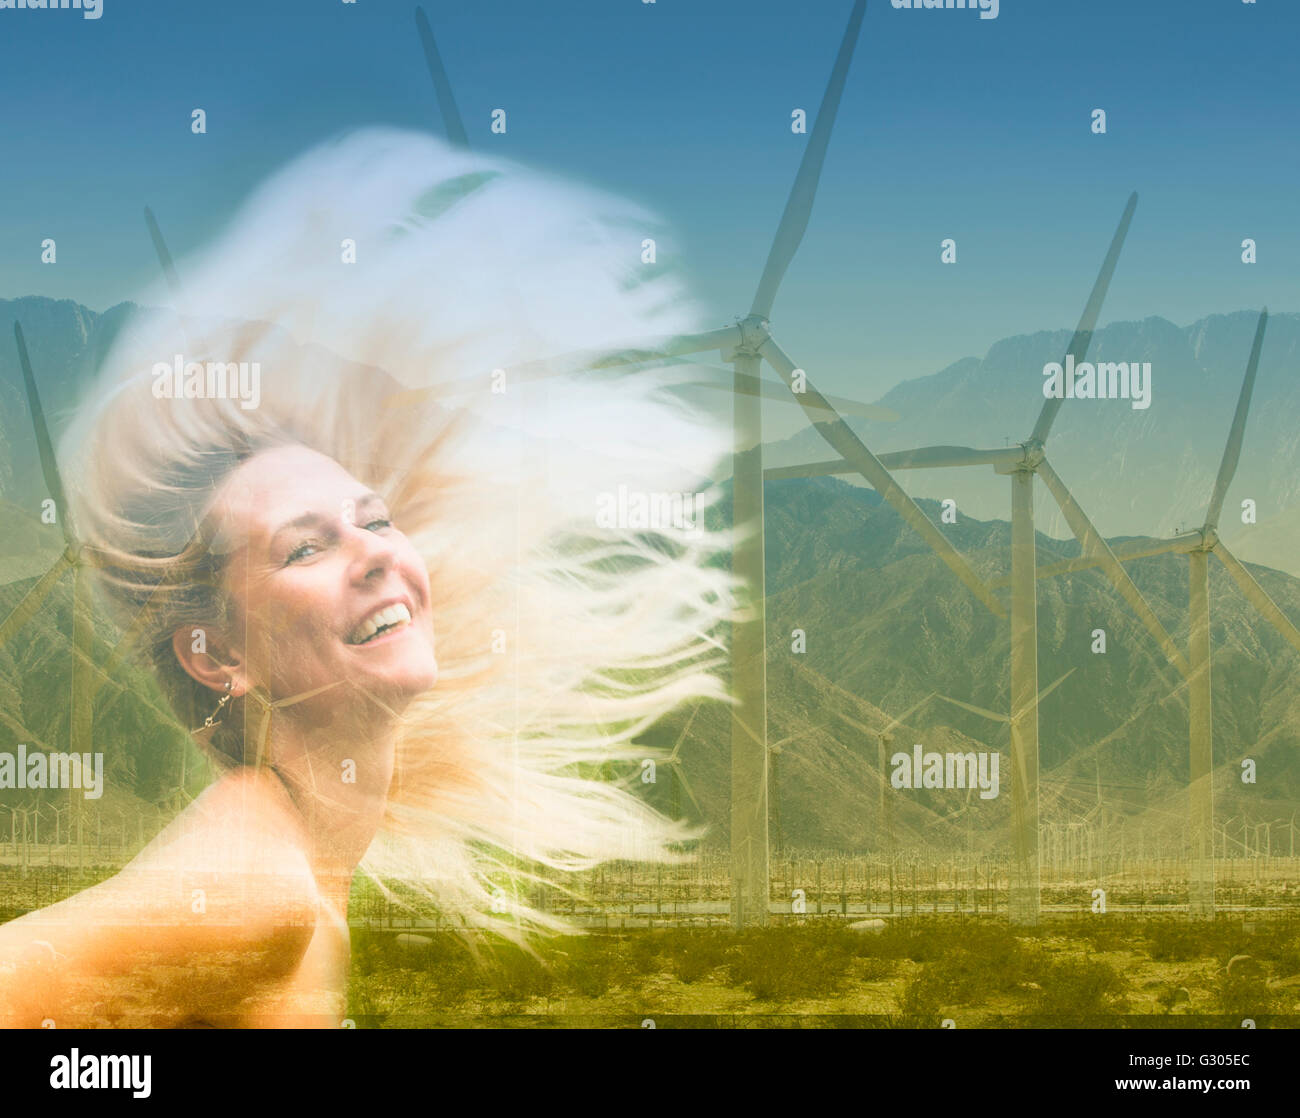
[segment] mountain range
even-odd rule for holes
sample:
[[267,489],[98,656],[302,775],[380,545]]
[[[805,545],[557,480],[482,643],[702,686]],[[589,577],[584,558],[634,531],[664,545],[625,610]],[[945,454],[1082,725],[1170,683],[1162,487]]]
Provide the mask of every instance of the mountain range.
[[[1090,362],[1151,362],[1151,406],[1136,410],[1129,399],[1076,399],[1064,401],[1047,444],[1048,458],[1104,536],[1166,536],[1201,525],[1222,457],[1258,319],[1258,310],[1206,317],[1184,328],[1158,317],[1112,324],[1095,332],[1088,355]],[[967,357],[931,376],[904,381],[874,402],[902,416],[895,424],[848,418],[849,425],[876,454],[931,445],[1002,447],[1027,439],[1043,404],[1044,366],[1061,361],[1072,335],[1063,329],[1000,340],[981,358]],[[1300,574],[1300,313],[1269,316],[1240,464],[1226,501],[1219,533],[1240,558]],[[987,519],[1009,517],[1011,487],[990,468],[897,471],[897,478],[912,495],[955,500],[959,514]],[[788,466],[838,457],[812,428],[764,449],[765,466]],[[1040,485],[1035,510],[1037,528],[1061,539],[1070,533],[1055,505]],[[1242,500],[1254,500],[1256,523],[1242,523]]]
[[[873,489],[822,476],[766,483],[767,659],[773,833],[779,847],[863,852],[882,849],[891,828],[899,846],[997,846],[1005,837],[1009,802],[1008,726],[945,700],[953,699],[998,713],[1008,710],[1009,626],[989,614]],[[1043,818],[1064,823],[1096,815],[1175,835],[1185,816],[1188,751],[1187,691],[1154,642],[1098,570],[1039,581],[1039,687],[1062,680],[1040,706]],[[1113,325],[1095,335],[1093,358],[1152,362],[1152,407],[1134,411],[1126,401],[1065,401],[1049,446],[1052,462],[1111,540],[1196,525],[1210,493],[1257,317],[1245,312],[1206,319],[1184,330],[1160,319]],[[1297,654],[1246,602],[1219,566],[1210,565],[1217,818],[1290,819],[1300,803],[1300,693]],[[1244,560],[1282,559],[1251,570],[1286,614],[1300,622],[1300,580],[1292,576],[1287,541],[1299,518],[1300,385],[1290,373],[1300,341],[1300,315],[1277,315],[1270,322],[1242,464],[1226,505],[1224,536]],[[903,416],[898,424],[850,422],[875,451],[945,443],[999,446],[1026,436],[1041,405],[1041,365],[1060,358],[1069,336],[1059,331],[1011,339],[932,376],[901,384],[878,401]],[[58,557],[63,540],[35,516],[45,494],[14,346],[0,343],[0,618]],[[31,737],[67,749],[72,593],[67,575],[46,606],[0,654],[0,749]],[[21,321],[55,438],[89,375],[133,308],[124,304],[99,315],[71,302],[32,298],[0,302],[0,322]],[[176,790],[183,739],[148,710],[160,700],[150,680],[128,669],[121,692],[105,688],[95,713],[96,739],[113,743],[106,768],[115,796],[151,801]],[[925,512],[986,579],[1009,568],[1008,486],[990,471],[910,471],[898,475]],[[708,843],[726,843],[729,817],[729,711],[717,703],[673,713],[642,738],[646,744],[670,747],[680,739],[686,786],[671,778],[648,790],[653,801],[710,824]],[[919,745],[936,752],[997,751],[1001,757],[1002,793],[989,801],[952,789],[889,789],[892,823],[879,811],[889,754]],[[1169,632],[1187,646],[1187,561],[1168,553],[1125,565]],[[767,463],[816,461],[831,456],[814,431],[767,449]],[[1039,562],[1073,557],[1080,550],[1040,504]],[[1258,502],[1259,524],[1234,526],[1226,515],[1246,496]],[[93,657],[102,663],[117,634],[100,619]],[[729,481],[710,515],[730,520]],[[957,500],[956,523],[942,521],[938,497]],[[1241,760],[1256,761],[1257,783],[1241,783]],[[896,720],[882,770],[880,736]],[[1094,651],[1097,629],[1106,630],[1105,652]]]

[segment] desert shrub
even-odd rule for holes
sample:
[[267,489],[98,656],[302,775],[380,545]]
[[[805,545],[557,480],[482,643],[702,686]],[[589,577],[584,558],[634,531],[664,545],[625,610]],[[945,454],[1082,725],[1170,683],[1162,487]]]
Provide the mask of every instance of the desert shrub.
[[698,982],[730,961],[729,951],[733,942],[732,933],[708,930],[687,932],[674,938],[667,943],[666,965],[678,980],[687,983]]
[[557,975],[564,984],[582,996],[596,998],[604,996],[625,968],[616,951],[616,944],[609,942],[605,937],[583,936],[566,939],[563,951],[557,954]]
[[1039,1014],[1073,1020],[1112,1013],[1124,1008],[1122,998],[1127,986],[1125,979],[1109,964],[1099,959],[1071,957],[1047,960],[1037,973],[1039,986],[1034,1007]]
[[1135,940],[1140,940],[1140,931],[1132,922],[1112,916],[1093,915],[1052,925],[1051,930],[1075,941],[1086,941],[1096,952],[1111,952],[1127,950],[1134,946]]
[[1152,960],[1164,962],[1184,962],[1212,955],[1216,949],[1211,936],[1207,935],[1207,925],[1199,926],[1186,921],[1161,920],[1151,922],[1146,929],[1146,952]]
[[956,951],[965,951],[991,959],[1015,959],[1021,948],[1020,935],[1014,933],[1003,923],[980,919],[927,917],[922,919],[901,918],[888,921],[884,930],[878,934],[857,936],[851,951],[860,956],[911,960],[919,963],[934,962],[950,956]]
[[391,986],[399,990],[411,984],[410,975],[414,972],[423,976],[422,989],[431,986],[440,1003],[458,1003],[472,989],[484,981],[480,968],[461,939],[453,933],[439,932],[426,934],[431,943],[415,946],[400,945],[392,933],[361,928],[352,930],[352,973],[355,979],[367,980],[364,985],[374,988]]
[[663,954],[666,943],[674,936],[673,932],[635,932],[623,938],[620,944],[625,964],[635,973],[644,975],[662,972],[665,968]]
[[491,961],[485,969],[484,976],[491,991],[506,1001],[520,1001],[533,997],[550,997],[554,991],[556,983],[555,971],[546,964],[513,944],[505,944],[496,948]]
[[1216,994],[1221,1012],[1232,1017],[1256,1017],[1271,1014],[1276,1008],[1276,999],[1263,978],[1244,978],[1230,977],[1225,973],[1221,973],[1216,984]]
[[361,987],[350,991],[348,1002],[347,1017],[360,1026],[368,1028],[379,1028],[389,1015],[384,1009],[380,998],[367,987]]
[[994,991],[1015,986],[1020,980],[1020,972],[1015,963],[992,959],[976,951],[952,948],[942,957],[925,963],[906,981],[900,1001],[900,1011],[909,1016],[922,1016],[938,1013],[943,1007],[977,1003]]
[[750,929],[737,937],[736,952],[731,965],[733,981],[749,988],[755,998],[763,1000],[829,996],[843,987],[853,960],[850,937],[854,935],[840,929],[808,925]]
[[1248,953],[1259,959],[1272,962],[1277,973],[1282,976],[1300,974],[1300,923],[1292,918],[1259,927],[1248,939],[1238,939],[1231,950],[1220,950],[1221,962],[1238,953]]
[[860,961],[858,972],[863,981],[880,981],[891,977],[896,971],[898,964],[895,960],[879,958],[867,958]]

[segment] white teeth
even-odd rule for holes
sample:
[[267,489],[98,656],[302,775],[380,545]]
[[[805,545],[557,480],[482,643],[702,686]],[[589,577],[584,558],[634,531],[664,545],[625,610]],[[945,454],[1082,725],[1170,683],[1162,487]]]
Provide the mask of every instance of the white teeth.
[[362,644],[387,627],[402,625],[411,622],[411,614],[404,604],[399,603],[378,610],[360,623],[348,636],[347,641],[351,644]]

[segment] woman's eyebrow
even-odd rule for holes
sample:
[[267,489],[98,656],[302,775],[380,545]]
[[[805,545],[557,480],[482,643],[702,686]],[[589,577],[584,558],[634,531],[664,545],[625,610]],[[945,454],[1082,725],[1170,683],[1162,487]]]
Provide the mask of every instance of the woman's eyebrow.
[[299,528],[319,525],[325,522],[325,518],[317,513],[305,513],[280,525],[273,534],[273,540],[285,531]]
[[[305,527],[316,527],[328,522],[330,518],[324,516],[317,512],[307,512],[281,524],[272,535],[271,542],[273,546],[278,537],[284,532]],[[371,490],[352,499],[355,508],[360,508],[374,504],[383,504],[383,498]]]

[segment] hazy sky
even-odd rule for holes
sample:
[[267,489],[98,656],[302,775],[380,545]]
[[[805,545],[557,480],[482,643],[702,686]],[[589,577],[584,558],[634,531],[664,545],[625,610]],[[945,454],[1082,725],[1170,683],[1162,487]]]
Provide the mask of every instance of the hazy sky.
[[[1295,0],[1003,0],[994,21],[968,11],[895,11],[887,0],[870,1],[811,225],[774,310],[772,329],[824,390],[871,400],[901,379],[930,373],[1007,335],[1074,326],[1129,191],[1142,197],[1102,321],[1162,315],[1181,325],[1207,314],[1261,306],[1297,311],[1300,68],[1293,62],[1300,12]],[[129,296],[157,274],[140,210],[152,205],[178,258],[210,238],[255,183],[294,155],[342,129],[375,122],[442,131],[408,2],[326,0],[106,0],[98,21],[74,11],[0,10],[0,137],[6,157],[0,227],[0,297],[36,294],[75,299],[99,311]],[[722,325],[746,311],[807,137],[790,132],[791,109],[816,111],[850,8],[850,0],[479,0],[426,5],[474,145],[634,196],[674,226],[692,285]],[[503,106],[510,115],[507,135],[489,133],[489,112]],[[40,264],[41,238],[58,238],[58,264]],[[940,240],[957,239],[958,264],[940,264]],[[1258,239],[1259,263],[1240,263],[1242,238]],[[190,133],[192,108],[207,110],[208,134]],[[1108,134],[1091,133],[1092,109],[1108,111]]]

